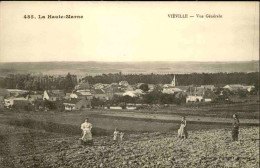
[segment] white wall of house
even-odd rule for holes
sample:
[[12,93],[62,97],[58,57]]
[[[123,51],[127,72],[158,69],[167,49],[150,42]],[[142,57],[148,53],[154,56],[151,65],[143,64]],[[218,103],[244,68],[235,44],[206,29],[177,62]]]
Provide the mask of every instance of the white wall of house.
[[76,108],[75,104],[65,103],[64,102],[65,110],[70,111],[77,109]]
[[213,100],[209,98],[205,98],[204,101],[207,102],[211,102]]
[[5,107],[9,107],[14,105],[14,100],[28,100],[25,98],[22,97],[18,98],[14,98],[4,99],[4,105]]
[[70,98],[78,98],[78,96],[76,94],[72,93],[71,95],[70,93]]
[[132,106],[126,106],[126,109],[130,110],[134,110],[138,107]]
[[128,91],[124,93],[123,92],[123,96],[137,97],[137,96],[134,91]]
[[122,107],[118,106],[111,106],[110,109],[122,109]]
[[188,96],[186,99],[186,103],[189,102],[196,102],[199,101],[200,102],[204,99],[202,98],[204,97],[200,96],[190,95],[192,96]]

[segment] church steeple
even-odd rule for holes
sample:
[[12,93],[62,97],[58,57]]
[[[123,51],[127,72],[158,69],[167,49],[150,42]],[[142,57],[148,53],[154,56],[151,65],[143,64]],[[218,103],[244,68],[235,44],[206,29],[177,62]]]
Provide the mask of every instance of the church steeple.
[[174,77],[171,83],[171,84],[174,88],[176,85],[176,79],[174,74]]

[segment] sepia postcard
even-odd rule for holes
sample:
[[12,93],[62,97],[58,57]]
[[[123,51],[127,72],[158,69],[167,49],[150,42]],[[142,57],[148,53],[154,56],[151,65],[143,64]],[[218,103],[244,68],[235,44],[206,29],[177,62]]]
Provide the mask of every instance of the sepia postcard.
[[7,168],[57,168],[129,168],[164,168],[168,167],[181,168],[259,168],[259,1],[225,2],[134,2],[130,1],[106,2],[48,2],[0,2],[0,168]]

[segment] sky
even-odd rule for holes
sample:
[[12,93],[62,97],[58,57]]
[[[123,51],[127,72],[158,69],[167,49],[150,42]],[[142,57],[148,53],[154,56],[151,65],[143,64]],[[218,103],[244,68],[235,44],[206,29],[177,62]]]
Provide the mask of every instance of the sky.
[[[1,2],[0,5],[0,41],[0,62],[31,62],[54,61],[97,61],[112,62],[145,61],[244,61],[259,60],[259,2]],[[82,15],[84,19],[24,19],[24,15],[44,16],[49,15]],[[167,14],[186,14],[194,16],[193,18],[169,18]],[[196,14],[204,15],[209,14],[222,15],[222,18],[197,18]]]

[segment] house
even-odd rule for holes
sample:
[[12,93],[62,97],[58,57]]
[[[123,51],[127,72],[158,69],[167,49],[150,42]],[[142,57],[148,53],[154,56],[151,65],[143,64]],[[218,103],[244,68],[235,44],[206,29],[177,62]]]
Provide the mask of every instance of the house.
[[200,88],[204,88],[205,90],[209,90],[214,91],[216,89],[214,85],[201,85]]
[[178,88],[184,92],[186,92],[189,88],[191,86],[179,86],[175,87]]
[[139,89],[137,89],[133,91],[126,91],[124,94],[123,92],[123,96],[137,97],[141,96],[141,95],[145,94],[143,90]]
[[149,91],[150,90],[154,90],[155,86],[154,84],[148,84]]
[[172,87],[172,85],[170,84],[165,84],[161,87],[166,88]]
[[178,92],[175,94],[175,98],[179,99],[184,98],[186,98],[188,94],[185,92]]
[[178,88],[170,87],[166,88],[165,87],[162,91],[162,93],[169,94],[173,94],[177,92],[182,92],[182,90]]
[[92,99],[92,95],[90,91],[79,91],[71,93],[66,93],[66,100],[73,99],[81,99],[86,98],[84,99],[91,100]]
[[186,102],[209,102],[214,101],[217,97],[217,95],[211,90],[207,89],[203,87],[193,87],[195,88],[190,87],[188,91],[189,92],[186,92],[188,96],[186,98]]
[[126,103],[126,109],[129,110],[136,110],[137,108],[138,107],[134,104],[132,104],[128,103],[127,105]]
[[123,96],[124,92],[116,91],[118,92],[114,92],[114,95],[121,97]]
[[244,90],[245,89],[249,92],[250,92],[256,87],[254,86],[244,86]]
[[191,102],[202,102],[203,98],[203,96],[197,95],[188,95],[186,98],[186,103]]
[[124,109],[122,107],[118,106],[110,106],[109,109],[117,110]]
[[137,83],[136,86],[136,88],[140,88],[144,83]]
[[190,86],[186,92],[189,94],[187,95],[198,95],[196,96],[200,95],[198,96],[203,96],[205,92],[206,89],[201,87],[198,87]]
[[118,90],[118,88],[111,85],[108,86],[103,89],[102,89],[105,93],[108,100],[112,99],[114,97],[114,93]]
[[217,99],[218,96],[211,90],[206,90],[203,96],[204,100],[204,102],[211,102]]
[[117,83],[111,83],[110,86],[113,87],[118,87],[119,84]]
[[37,100],[41,100],[40,99],[42,100],[43,99],[43,95],[39,93],[29,93],[26,97],[29,101],[33,102]]
[[94,84],[93,87],[95,89],[103,89],[104,88],[104,84],[100,83],[96,83],[98,84]]
[[222,88],[227,89],[233,92],[238,92],[236,91],[244,89],[244,86],[239,84],[234,84],[230,85],[227,85]]
[[64,99],[66,100],[70,99],[70,97],[71,93],[65,93],[65,95]]
[[82,82],[75,86],[75,89],[78,90],[83,90],[90,89],[90,83],[89,85],[88,81],[84,82]]
[[102,89],[96,89],[92,90],[92,95],[93,93],[94,97],[102,100],[108,100],[108,98],[104,90]]
[[51,90],[51,94],[52,93],[56,96],[60,98],[64,98],[65,96],[65,94],[63,90]]
[[87,90],[76,90],[78,91],[74,93],[77,94],[78,98],[84,97],[88,100],[92,100],[93,99],[93,95],[89,89],[85,89]]
[[28,92],[27,90],[13,89],[7,89],[7,90],[10,94],[11,95],[17,95],[24,94]]
[[126,81],[120,81],[119,84],[121,86],[126,87],[130,84]]
[[83,98],[84,99],[75,99],[67,100],[63,103],[65,108],[65,110],[70,111],[75,110],[79,110],[83,108],[90,108],[91,106],[91,101],[89,100],[87,100]]
[[203,101],[203,97],[205,92],[205,89],[204,88],[194,87],[189,87],[189,89],[187,91],[186,103],[189,102],[201,102]]
[[136,93],[133,91],[125,91],[127,92],[123,93],[123,97],[124,96],[137,97]]
[[21,97],[12,97],[14,96],[4,99],[4,107],[9,108],[14,106],[18,104],[21,105],[23,102],[26,106],[28,103],[31,104],[29,100],[27,98]]
[[61,100],[65,97],[65,93],[61,90],[55,90],[47,91],[45,90],[43,94],[43,98],[42,98],[43,100],[56,101]]
[[77,99],[81,97],[79,96],[84,96],[82,94],[78,93],[72,93],[69,95],[69,99]]
[[145,94],[143,90],[141,89],[137,89],[133,92],[138,96],[140,96]]

